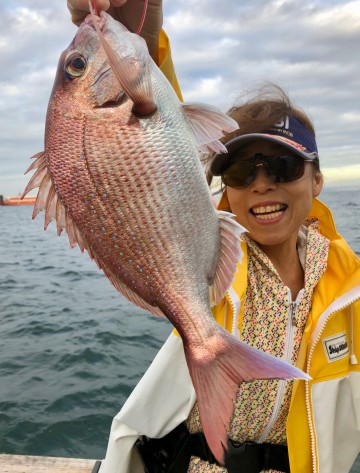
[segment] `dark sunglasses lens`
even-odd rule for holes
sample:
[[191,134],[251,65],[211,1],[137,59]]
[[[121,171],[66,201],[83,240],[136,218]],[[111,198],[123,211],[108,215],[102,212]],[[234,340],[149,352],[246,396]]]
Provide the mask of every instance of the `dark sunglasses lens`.
[[253,181],[257,172],[256,164],[259,162],[264,162],[262,167],[266,172],[269,178],[273,180],[273,182],[290,182],[298,179],[304,175],[305,163],[304,159],[296,155],[287,155],[283,156],[243,159],[239,159],[235,161],[222,171],[222,181],[227,186],[235,188],[241,188],[250,185]]
[[290,182],[298,179],[303,176],[305,167],[305,163],[304,159],[299,156],[295,155],[288,155],[284,156],[280,156],[272,158],[268,158],[268,162],[267,171],[269,176],[276,182]]
[[253,163],[249,160],[242,160],[240,159],[235,161],[226,168],[222,173],[222,180],[225,185],[230,187],[237,188],[245,187],[249,185],[253,181],[255,174],[255,168]]

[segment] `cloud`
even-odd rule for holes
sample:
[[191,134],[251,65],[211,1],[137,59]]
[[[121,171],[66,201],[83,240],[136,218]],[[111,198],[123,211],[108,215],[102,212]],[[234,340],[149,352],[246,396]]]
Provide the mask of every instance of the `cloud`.
[[356,164],[356,165],[336,167],[332,168],[327,168],[321,169],[324,176],[325,187],[329,187],[337,185],[346,185],[359,184],[360,180],[360,164]]
[[[358,59],[358,46],[360,42],[360,1],[328,0],[231,0],[222,3],[217,0],[164,0],[164,26],[171,40],[173,57],[185,100],[209,102],[225,110],[231,106],[242,91],[265,79],[278,83],[288,91],[296,103],[311,115],[316,127],[322,167],[331,169],[355,166],[359,163],[360,135],[359,93],[360,89],[360,63]],[[71,23],[65,0],[18,0],[0,3],[0,54],[1,60],[0,83],[0,194],[17,193],[20,185],[25,185],[27,178],[21,175],[28,165],[30,156],[43,149],[45,114],[59,56],[71,41],[76,29]]]
[[[171,32],[173,55],[185,99],[193,96],[193,90],[200,92],[204,79],[216,80],[218,91],[212,93],[214,102],[225,109],[231,105],[241,91],[264,79],[273,81],[284,87],[297,104],[310,114],[316,126],[318,143],[323,164],[329,166],[357,164],[359,160],[358,150],[360,145],[360,118],[359,114],[360,66],[357,56],[357,50],[360,39],[360,2],[274,0],[246,2],[228,1],[225,8],[219,8],[218,1],[195,2],[184,14],[184,1],[172,6],[169,18],[165,15],[165,26]],[[181,23],[184,15],[185,26]]]

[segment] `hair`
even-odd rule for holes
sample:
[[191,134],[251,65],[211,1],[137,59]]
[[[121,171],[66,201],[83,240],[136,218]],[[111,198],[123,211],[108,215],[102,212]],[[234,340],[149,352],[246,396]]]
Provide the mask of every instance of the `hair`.
[[[270,129],[273,125],[282,121],[287,114],[296,117],[312,134],[315,139],[315,131],[314,126],[309,116],[300,108],[294,106],[286,92],[280,86],[268,82],[258,87],[238,96],[237,103],[228,110],[227,114],[239,124],[239,129],[226,135],[220,141],[225,143],[238,136],[253,133],[263,133]],[[212,176],[210,172],[209,167],[215,153],[211,153],[204,158],[204,163],[206,167],[206,173],[209,185],[212,180]],[[315,172],[320,172],[319,161],[315,159],[314,164]]]

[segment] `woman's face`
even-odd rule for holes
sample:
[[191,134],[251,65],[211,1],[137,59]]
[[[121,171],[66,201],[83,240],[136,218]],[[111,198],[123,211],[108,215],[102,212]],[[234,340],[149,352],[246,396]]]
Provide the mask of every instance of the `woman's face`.
[[[227,187],[227,195],[231,210],[236,216],[236,220],[247,229],[252,239],[261,245],[267,246],[280,245],[289,243],[295,246],[299,230],[311,209],[313,197],[319,196],[324,181],[320,172],[315,172],[312,163],[306,162],[304,175],[297,180],[286,183],[273,183],[261,166],[254,180],[248,187],[238,189]],[[263,141],[254,141],[242,148],[242,155],[247,159],[258,153],[268,156],[272,156],[289,154],[288,150],[275,143]]]

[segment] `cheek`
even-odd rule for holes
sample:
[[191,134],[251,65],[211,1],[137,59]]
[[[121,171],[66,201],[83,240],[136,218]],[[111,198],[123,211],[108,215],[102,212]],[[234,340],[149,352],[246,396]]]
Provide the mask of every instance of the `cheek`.
[[246,199],[244,194],[244,190],[229,188],[227,188],[227,198],[229,205],[229,209],[236,217],[236,219],[239,223],[244,225],[244,223],[246,220]]
[[238,189],[229,188],[228,187],[226,191],[227,195],[227,198],[231,212],[235,212],[235,209],[239,207],[241,203],[241,199],[242,200]]
[[297,220],[301,221],[305,220],[309,213],[311,209],[314,195],[313,188],[309,179],[305,185],[301,186],[297,189],[293,191],[291,198],[292,206],[294,210],[294,214],[293,215]]

